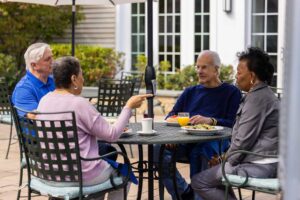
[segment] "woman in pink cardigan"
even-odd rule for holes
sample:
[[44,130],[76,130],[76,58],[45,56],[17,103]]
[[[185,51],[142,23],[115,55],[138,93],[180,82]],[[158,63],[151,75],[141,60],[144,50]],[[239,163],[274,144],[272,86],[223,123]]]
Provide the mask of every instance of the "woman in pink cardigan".
[[[127,102],[116,122],[112,125],[103,118],[99,112],[92,106],[88,100],[80,96],[83,86],[84,80],[79,61],[73,57],[63,57],[55,62],[53,68],[53,72],[56,88],[53,92],[50,92],[42,98],[37,109],[40,112],[50,112],[71,111],[75,112],[78,131],[78,137],[81,157],[89,158],[98,157],[98,148],[97,139],[99,139],[110,142],[115,141],[120,137],[131,116],[131,110],[140,107],[142,103],[147,97],[151,97],[153,94],[140,95],[132,96]],[[98,160],[96,161],[82,162],[83,182],[84,185],[95,185],[106,181],[115,170],[104,160]],[[112,199],[123,199],[122,190],[119,191],[113,193],[119,193],[109,197]]]

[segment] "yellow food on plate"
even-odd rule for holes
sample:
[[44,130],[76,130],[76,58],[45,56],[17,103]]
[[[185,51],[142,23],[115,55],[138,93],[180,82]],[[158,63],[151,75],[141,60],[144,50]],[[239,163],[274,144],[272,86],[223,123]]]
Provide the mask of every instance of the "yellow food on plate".
[[215,130],[216,129],[215,126],[213,126],[206,124],[199,124],[197,125],[189,126],[185,126],[186,129],[190,129],[201,130]]
[[165,120],[169,123],[178,123],[178,121],[177,117],[170,117]]

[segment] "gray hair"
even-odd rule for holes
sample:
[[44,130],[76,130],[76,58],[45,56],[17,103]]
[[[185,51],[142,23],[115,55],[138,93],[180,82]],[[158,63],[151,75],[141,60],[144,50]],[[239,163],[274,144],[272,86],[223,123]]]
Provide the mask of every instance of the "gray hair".
[[206,55],[208,55],[212,57],[213,59],[214,64],[219,70],[219,68],[221,65],[220,57],[219,56],[217,52],[209,50],[203,50],[198,56],[198,60],[201,56]]
[[29,70],[31,66],[31,63],[34,62],[36,63],[37,62],[42,58],[46,50],[47,49],[51,49],[49,45],[45,43],[35,43],[31,45],[30,45],[27,49],[24,55],[24,57],[26,65],[26,70]]

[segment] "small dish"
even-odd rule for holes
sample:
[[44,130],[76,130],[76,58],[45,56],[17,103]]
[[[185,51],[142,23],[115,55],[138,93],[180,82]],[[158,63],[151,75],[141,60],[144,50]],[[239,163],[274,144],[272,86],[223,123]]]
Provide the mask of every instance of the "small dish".
[[169,122],[166,120],[164,121],[167,126],[170,126],[179,127],[181,126],[177,123],[179,122]]
[[144,136],[152,136],[158,134],[157,131],[153,130],[151,131],[153,132],[147,133],[149,132],[146,133],[142,131],[137,131],[138,134]]
[[120,137],[123,138],[125,138],[133,135],[132,130],[133,129],[128,129],[122,133]]

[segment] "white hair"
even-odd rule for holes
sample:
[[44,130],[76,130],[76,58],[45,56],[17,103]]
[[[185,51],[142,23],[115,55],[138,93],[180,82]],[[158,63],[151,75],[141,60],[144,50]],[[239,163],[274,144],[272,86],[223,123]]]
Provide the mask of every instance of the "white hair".
[[221,65],[220,57],[219,56],[217,52],[209,50],[203,50],[198,56],[198,60],[201,56],[206,55],[208,55],[212,57],[214,64],[218,69]]
[[47,49],[51,49],[49,45],[45,43],[35,43],[31,45],[27,48],[27,49],[24,55],[24,57],[26,65],[26,70],[29,70],[31,67],[31,63],[33,62],[35,63],[39,61],[43,56],[46,50]]

